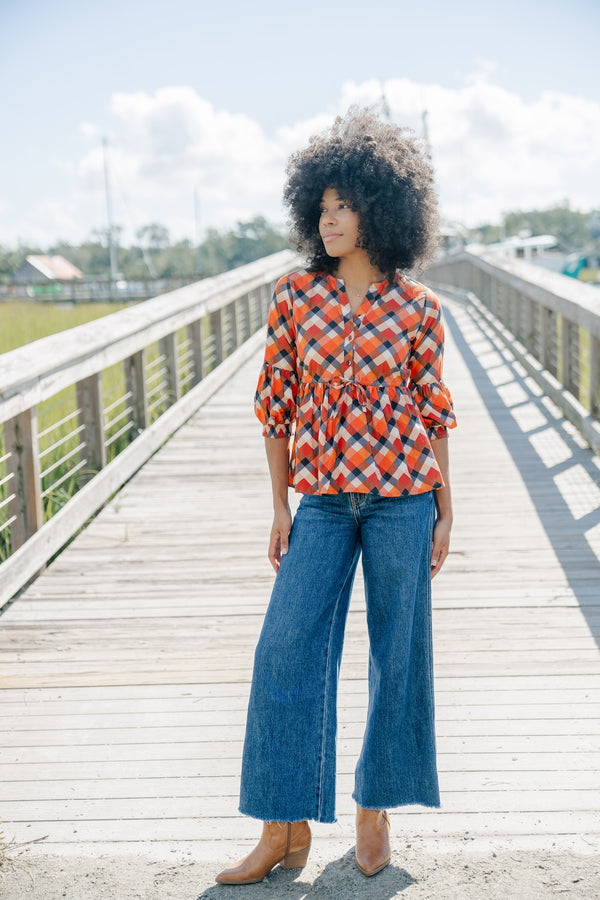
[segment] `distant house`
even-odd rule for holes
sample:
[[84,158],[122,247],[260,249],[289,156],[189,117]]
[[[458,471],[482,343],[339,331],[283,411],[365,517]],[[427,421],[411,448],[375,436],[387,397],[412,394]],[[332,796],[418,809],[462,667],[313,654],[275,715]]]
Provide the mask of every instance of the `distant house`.
[[553,235],[541,235],[533,236],[528,233],[522,233],[517,236],[511,236],[502,241],[485,246],[486,251],[499,253],[510,258],[518,258],[534,262],[539,258],[550,252],[558,251],[558,239]]
[[23,284],[74,281],[83,278],[83,272],[62,256],[34,255],[29,255],[21,266],[13,273],[13,282]]

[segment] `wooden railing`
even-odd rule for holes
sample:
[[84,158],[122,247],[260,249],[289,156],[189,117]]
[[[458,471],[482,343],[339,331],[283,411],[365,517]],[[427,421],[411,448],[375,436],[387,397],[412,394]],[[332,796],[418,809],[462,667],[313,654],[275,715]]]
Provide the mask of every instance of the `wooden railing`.
[[0,356],[0,419],[3,434],[0,449],[0,606],[9,601],[162,444],[259,346],[273,288],[277,279],[294,264],[295,254],[284,251],[245,266],[158,297],[101,319],[37,341]]
[[492,253],[466,251],[458,255],[439,260],[428,268],[425,280],[439,289],[458,290],[459,294],[474,304],[497,332],[510,343],[511,349],[544,390],[558,405],[566,417],[576,425],[595,452],[600,452],[600,289],[517,259],[507,259]]
[[33,299],[50,302],[88,302],[92,301],[109,302],[122,302],[130,300],[144,300],[188,285],[198,279],[188,278],[142,278],[112,281],[108,278],[82,281],[73,280],[69,281],[32,282],[0,284],[0,297],[4,300]]

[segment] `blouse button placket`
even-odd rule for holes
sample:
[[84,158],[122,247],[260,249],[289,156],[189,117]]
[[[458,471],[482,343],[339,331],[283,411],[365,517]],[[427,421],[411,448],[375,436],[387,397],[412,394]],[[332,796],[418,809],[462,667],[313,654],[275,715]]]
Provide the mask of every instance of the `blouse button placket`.
[[353,335],[352,320],[351,315],[346,313],[344,316],[344,350],[343,354],[344,370],[344,378],[350,377],[352,370],[352,363],[353,349],[352,345]]
[[352,318],[349,323],[349,327],[347,331],[345,351],[345,378],[352,378],[354,374],[354,366],[355,346],[356,332]]

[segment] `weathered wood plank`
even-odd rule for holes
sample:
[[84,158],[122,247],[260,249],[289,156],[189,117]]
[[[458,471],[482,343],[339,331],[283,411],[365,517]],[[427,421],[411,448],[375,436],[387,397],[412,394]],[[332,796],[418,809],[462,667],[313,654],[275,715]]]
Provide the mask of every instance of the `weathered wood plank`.
[[[231,740],[243,740],[244,722],[226,725],[192,724],[155,727],[126,724],[116,728],[90,726],[77,729],[64,728],[25,730],[12,729],[0,737],[0,747],[18,747],[37,746],[41,741],[46,747],[68,745],[74,747],[81,745],[146,742],[161,744],[185,742],[210,743]],[[570,737],[573,747],[580,749],[584,746],[599,746],[600,721],[594,717],[582,719],[540,719],[482,720],[474,721],[465,719],[439,722],[437,729],[438,741],[442,747],[454,739],[463,738],[504,742],[504,746],[516,744],[525,739],[542,750],[545,738],[559,739],[564,737],[568,747]],[[342,745],[353,739],[361,740],[365,723],[343,721],[339,728]]]
[[[72,801],[74,797],[81,803],[90,800],[118,800],[160,798],[204,798],[237,797],[239,789],[239,771],[216,771],[211,775],[182,775],[179,765],[177,778],[165,772],[164,764],[155,764],[154,775],[148,772],[149,765],[144,766],[143,772],[124,762],[114,772],[113,777],[99,777],[83,778],[72,771],[64,779],[14,780],[0,781],[0,794],[5,802]],[[545,791],[543,802],[551,809],[573,809],[593,809],[600,789],[600,773],[570,770],[570,790],[556,790],[553,771],[528,772],[528,790],[532,799],[533,792]],[[444,792],[444,805],[454,809],[461,802],[460,794],[485,793],[495,792],[494,803],[513,802],[506,792],[521,790],[522,784],[522,771],[498,771],[492,774],[477,772],[446,772],[442,770],[441,779]],[[353,771],[340,772],[337,781],[338,794],[351,794],[354,784]],[[36,779],[40,777],[41,767],[36,767]],[[79,764],[78,771],[85,765]]]
[[[71,658],[63,663],[63,672],[88,671],[97,664],[116,663],[121,671],[137,671],[141,662],[147,661],[149,652],[155,649],[157,653],[157,672],[174,662],[184,666],[188,661],[192,669],[197,668],[199,651],[202,650],[203,664],[214,664],[213,673],[217,667],[239,669],[239,662],[223,660],[222,651],[224,647],[239,647],[245,650],[249,644],[247,637],[234,641],[228,641],[224,631],[204,638],[196,648],[179,648],[175,651],[163,649],[160,641],[140,640],[138,645],[120,648],[116,646],[111,652],[109,645],[103,649],[71,648]],[[574,641],[572,646],[564,648],[559,647],[510,649],[499,651],[481,649],[461,653],[456,649],[437,648],[438,670],[448,666],[476,667],[477,671],[483,673],[510,665],[516,672],[546,666],[548,670],[563,668],[566,662],[570,671],[587,670],[589,662],[594,672],[597,659],[597,651],[583,640],[579,644]],[[3,653],[5,664],[20,663],[26,664],[30,673],[44,676],[55,660],[51,651],[28,652],[8,651]],[[353,648],[349,640],[345,659],[350,667],[364,659],[363,646]],[[253,627],[248,634],[257,638],[257,632]]]
[[[163,727],[193,729],[235,727],[244,725],[246,714],[246,698],[233,709],[223,709],[200,701],[194,710],[174,711],[169,705],[142,712],[124,708],[121,712],[115,711],[115,703],[109,704],[112,711],[87,713],[69,711],[47,710],[41,714],[30,713],[0,714],[0,728],[4,733],[76,730],[80,729],[92,730],[127,727],[136,729],[154,727],[158,716]],[[531,724],[532,733],[540,733],[541,728],[570,729],[576,734],[590,720],[589,733],[597,733],[600,716],[600,697],[594,702],[583,702],[576,704],[535,704],[476,706],[468,704],[437,705],[438,733],[448,734],[448,727],[460,727],[464,721],[466,729],[476,727],[494,729],[502,727],[498,723],[502,723],[506,732],[515,728],[517,733]],[[351,702],[352,698],[344,699],[344,714],[341,720],[347,725],[364,722],[366,695],[362,693]],[[0,735],[0,747],[4,741]]]
[[[257,822],[237,815],[232,808],[230,816],[203,818],[199,802],[196,814],[188,819],[180,818],[133,819],[64,821],[64,822],[37,820],[33,832],[30,823],[22,823],[21,827],[11,826],[10,833],[17,840],[29,840],[36,834],[50,836],[44,843],[46,849],[53,844],[77,844],[116,843],[132,840],[132,828],[137,842],[158,841],[185,841],[224,840],[230,848],[236,839],[256,840]],[[593,812],[545,812],[489,813],[470,811],[446,813],[442,811],[429,812],[408,808],[402,812],[392,813],[392,821],[397,833],[405,832],[422,836],[434,836],[439,843],[445,835],[468,835],[470,839],[478,835],[489,838],[489,849],[495,849],[502,844],[497,838],[504,836],[544,836],[542,845],[547,847],[549,840],[560,850],[560,836],[582,837],[588,840],[587,852],[596,847],[600,834],[597,815]],[[338,816],[338,825],[318,829],[319,837],[352,835],[354,826],[354,811],[348,810]],[[513,845],[520,848],[521,842],[516,840]]]
[[[106,759],[177,759],[181,758],[212,759],[216,756],[241,758],[242,741],[241,730],[233,735],[224,735],[223,740],[196,740],[190,735],[187,740],[181,740],[179,735],[161,734],[162,740],[158,740],[156,735],[139,732],[135,735],[136,740],[128,743],[112,735],[103,735],[107,740],[98,740],[98,736],[88,736],[84,730],[75,744],[54,739],[42,745],[38,742],[24,740],[19,743],[8,743],[2,751],[2,760],[6,762],[42,760],[87,761]],[[598,744],[597,735],[495,735],[439,736],[438,751],[447,754],[511,752],[518,753],[544,753],[550,744],[553,752],[570,753],[590,753],[590,767],[594,767]],[[356,762],[363,738],[342,736],[339,741],[338,756],[351,756]]]
[[[55,785],[63,785],[63,790],[74,796],[74,782],[90,780],[97,787],[100,796],[109,796],[110,785],[114,785],[114,791],[123,790],[119,786],[124,779],[136,784],[147,779],[153,782],[156,790],[162,789],[158,782],[164,779],[199,779],[199,783],[206,786],[210,784],[206,779],[227,778],[239,783],[240,770],[238,757],[218,757],[210,760],[210,768],[197,758],[178,758],[175,764],[171,759],[138,759],[82,761],[67,761],[60,759],[41,761],[19,760],[0,764],[0,796],[17,798],[22,790],[30,791],[40,798]],[[443,789],[481,789],[490,785],[490,789],[520,789],[524,782],[524,772],[529,790],[556,786],[556,770],[569,773],[569,784],[574,788],[598,788],[599,771],[590,769],[590,753],[554,752],[542,751],[515,754],[511,752],[446,754],[438,753],[438,763]],[[341,756],[338,761],[339,780],[354,778],[354,760],[349,756]],[[202,797],[203,791],[198,789],[195,796]],[[152,797],[158,794],[149,792]]]
[[[80,799],[73,797],[50,800],[37,799],[3,802],[3,813],[10,822],[53,821],[76,822],[80,820],[118,820],[124,818],[131,820],[157,819],[162,816],[177,819],[218,817],[226,806],[237,806],[237,794],[226,797],[204,793],[200,804],[198,796],[144,797],[128,797],[113,799]],[[486,809],[486,815],[535,812],[541,814],[576,813],[592,822],[595,818],[596,827],[600,830],[600,822],[597,811],[600,807],[600,791],[589,790],[583,791],[561,789],[538,791],[495,791],[445,792],[443,810],[439,815],[441,819],[454,813],[468,813],[472,807]],[[349,811],[350,804],[346,803],[340,808]]]

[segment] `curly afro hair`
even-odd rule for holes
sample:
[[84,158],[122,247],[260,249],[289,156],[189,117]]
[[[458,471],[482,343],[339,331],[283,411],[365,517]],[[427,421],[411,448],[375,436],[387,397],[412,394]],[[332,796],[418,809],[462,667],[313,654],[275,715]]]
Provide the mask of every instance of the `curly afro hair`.
[[419,143],[407,130],[378,118],[372,109],[352,109],[343,117],[338,117],[330,129],[311,138],[308,147],[291,155],[286,171],[287,178],[283,200],[290,210],[291,241],[310,262],[310,269],[334,273],[338,260],[327,255],[321,240],[318,229],[322,194],[328,188],[335,188],[359,215],[359,245],[367,251],[371,263],[390,279],[397,268],[409,269],[431,257],[436,250],[438,217],[432,165]]

